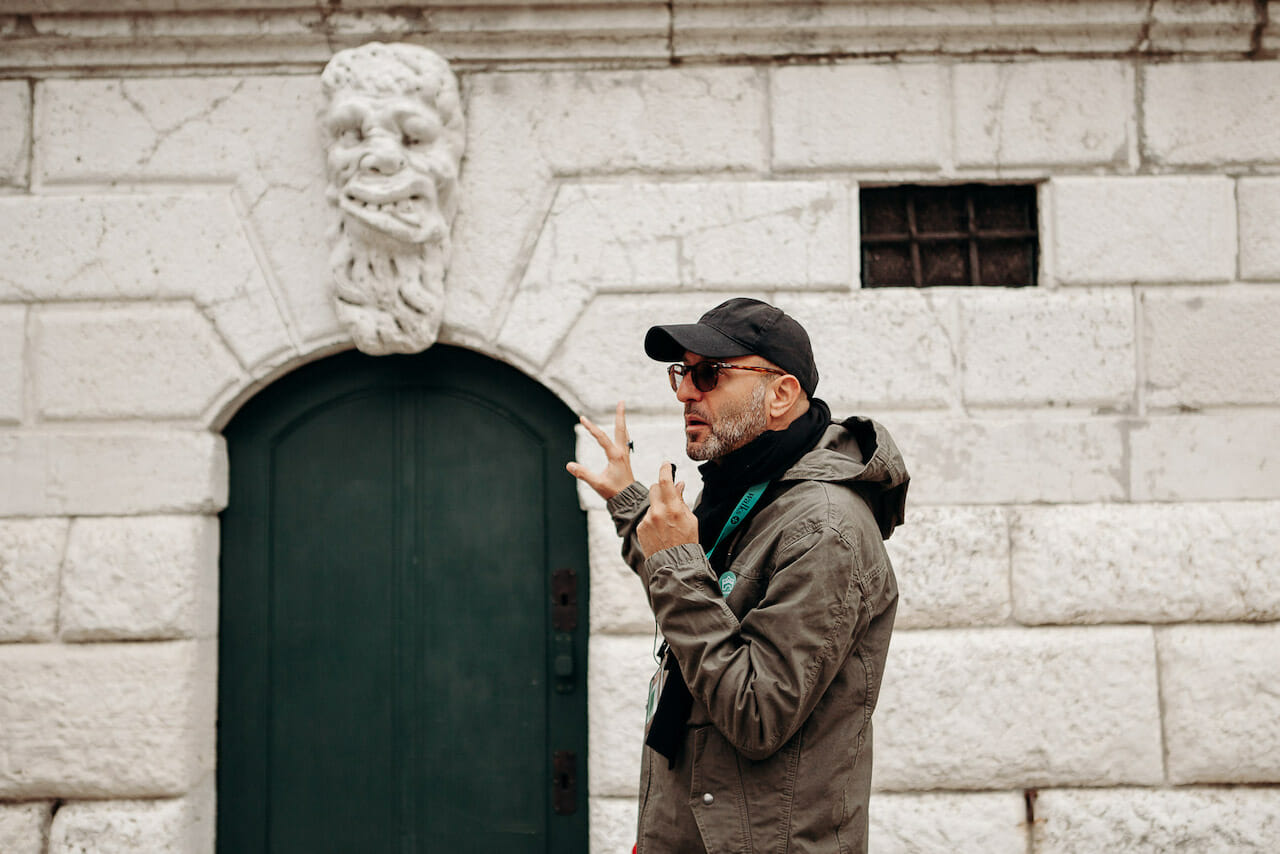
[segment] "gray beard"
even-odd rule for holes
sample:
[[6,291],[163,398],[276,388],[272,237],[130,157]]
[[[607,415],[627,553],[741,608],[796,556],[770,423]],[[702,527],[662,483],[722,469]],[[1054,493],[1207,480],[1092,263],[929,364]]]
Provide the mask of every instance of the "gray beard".
[[710,433],[705,439],[697,443],[687,440],[686,451],[688,458],[697,461],[716,460],[744,446],[760,436],[765,431],[767,424],[765,405],[766,382],[758,382],[750,400],[740,408],[723,413],[714,425],[709,425]]
[[421,352],[435,343],[444,308],[444,275],[448,238],[443,246],[433,242],[422,244],[367,244],[352,238],[344,221],[340,228],[331,259],[336,285],[336,311],[360,350],[374,355]]

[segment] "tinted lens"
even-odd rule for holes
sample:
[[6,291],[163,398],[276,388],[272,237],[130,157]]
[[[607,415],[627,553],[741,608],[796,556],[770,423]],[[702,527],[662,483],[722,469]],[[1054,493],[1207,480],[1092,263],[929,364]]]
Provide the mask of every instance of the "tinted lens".
[[709,392],[715,388],[718,382],[719,370],[716,362],[704,361],[689,367],[695,387],[702,392]]

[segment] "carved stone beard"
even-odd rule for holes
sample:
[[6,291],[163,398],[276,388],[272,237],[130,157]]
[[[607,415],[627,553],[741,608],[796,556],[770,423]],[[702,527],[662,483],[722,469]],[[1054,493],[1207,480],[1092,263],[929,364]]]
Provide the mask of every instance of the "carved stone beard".
[[397,241],[375,233],[358,221],[344,216],[340,222],[331,260],[336,286],[336,311],[360,350],[373,355],[420,352],[434,344],[444,309],[444,277],[449,251],[448,226],[441,217],[438,232],[442,238],[411,244]]

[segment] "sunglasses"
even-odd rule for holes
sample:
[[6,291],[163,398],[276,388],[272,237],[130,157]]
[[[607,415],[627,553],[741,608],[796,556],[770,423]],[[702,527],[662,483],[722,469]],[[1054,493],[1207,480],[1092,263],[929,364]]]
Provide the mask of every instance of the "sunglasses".
[[785,371],[763,367],[742,365],[734,365],[722,362],[702,361],[692,365],[680,364],[672,364],[667,369],[672,390],[677,392],[685,374],[690,375],[696,389],[701,392],[709,392],[717,387],[721,370],[742,370],[781,375],[785,375]]

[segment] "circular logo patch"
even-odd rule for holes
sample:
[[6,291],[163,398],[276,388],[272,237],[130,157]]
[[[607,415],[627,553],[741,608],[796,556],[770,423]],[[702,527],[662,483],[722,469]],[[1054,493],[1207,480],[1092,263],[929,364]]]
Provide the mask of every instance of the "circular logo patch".
[[737,577],[735,573],[731,571],[727,571],[718,578],[719,587],[723,597],[727,597],[732,591],[736,585]]

